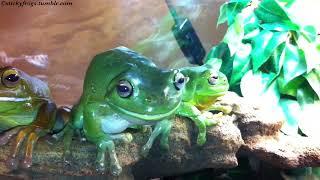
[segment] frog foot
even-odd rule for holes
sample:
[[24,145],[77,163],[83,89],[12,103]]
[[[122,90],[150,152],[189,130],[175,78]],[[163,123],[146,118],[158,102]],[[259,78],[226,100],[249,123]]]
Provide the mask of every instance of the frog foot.
[[203,112],[202,116],[203,116],[205,120],[204,121],[207,127],[210,126],[214,126],[220,123],[219,119],[220,119],[224,116],[222,112],[220,112],[217,114],[213,114],[210,112]]
[[72,154],[70,150],[64,150],[63,155],[63,161],[65,165],[71,165],[72,159]]
[[228,115],[229,114],[231,113],[233,109],[232,106],[223,106],[223,110],[222,111],[223,113]]
[[133,138],[132,134],[130,133],[125,133],[124,142],[128,143],[132,142]]
[[142,133],[144,133],[151,132],[152,130],[151,126],[147,125],[144,125],[144,127],[143,125],[141,129]]
[[[112,175],[115,176],[119,176],[122,171],[122,167],[118,164],[117,163],[113,164],[113,162],[110,166],[110,170]],[[96,162],[96,171],[101,174],[105,174],[106,170],[106,166],[105,161],[100,161]]]
[[115,176],[119,176],[122,171],[122,167],[118,164],[113,164],[110,166],[111,172],[111,174]]
[[222,105],[218,103],[215,104],[211,106],[211,107],[206,110],[211,111],[219,111],[223,113],[223,114],[227,114],[227,115],[231,113],[233,109],[233,107],[229,105]]
[[105,162],[96,162],[96,171],[99,173],[104,174],[106,170],[105,166]]
[[16,140],[12,147],[13,148],[9,157],[9,164],[11,168],[16,169],[18,165],[17,164],[18,160],[16,160],[20,150],[21,146],[22,145],[24,140],[27,138],[26,147],[24,158],[22,163],[22,167],[27,168],[29,168],[32,164],[32,157],[34,146],[37,143],[38,139],[48,133],[47,130],[40,128],[36,126],[29,126],[25,128],[21,130],[20,130],[16,138]]
[[13,136],[17,134],[22,127],[17,127],[12,129],[11,129],[3,133],[0,137],[0,146],[6,145]]

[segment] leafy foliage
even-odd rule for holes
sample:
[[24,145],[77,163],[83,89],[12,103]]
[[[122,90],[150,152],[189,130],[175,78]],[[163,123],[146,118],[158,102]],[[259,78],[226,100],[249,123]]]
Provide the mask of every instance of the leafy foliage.
[[291,9],[297,0],[254,0],[250,1],[246,0],[231,0],[221,6],[217,25],[227,22],[228,29],[221,43],[214,47],[208,55],[206,61],[211,61],[215,58],[221,58],[223,62],[220,70],[226,74],[229,80],[231,89],[244,96],[257,101],[268,103],[276,109],[282,111],[282,114],[286,117],[287,121],[283,131],[288,134],[298,134],[298,127],[305,134],[309,136],[314,136],[318,133],[315,129],[320,126],[320,122],[309,117],[318,117],[320,105],[320,44],[315,26],[298,23],[295,19]]

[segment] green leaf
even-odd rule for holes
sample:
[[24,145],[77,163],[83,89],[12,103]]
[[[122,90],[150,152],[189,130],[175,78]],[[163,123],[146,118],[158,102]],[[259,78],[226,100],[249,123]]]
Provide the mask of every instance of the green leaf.
[[313,70],[309,73],[303,76],[307,79],[307,80],[310,85],[316,94],[317,94],[318,98],[320,98],[320,67],[317,68]]
[[247,71],[249,71],[251,67],[250,57],[251,49],[251,45],[249,44],[242,44],[239,49],[234,56],[233,65],[233,69],[230,82],[230,86],[233,86],[239,83],[241,79]]
[[227,76],[228,80],[230,80],[232,71],[233,58],[231,58],[227,43],[220,43],[216,46],[214,46],[208,54],[206,58],[205,63],[211,63],[211,61],[215,58],[222,59],[222,64],[220,70],[222,72]]
[[218,58],[212,58],[208,60],[205,64],[207,65],[212,69],[219,70],[222,64],[222,60]]
[[299,104],[300,104],[301,107],[303,107],[308,104],[312,104],[317,100],[317,96],[313,90],[312,89],[310,85],[306,82],[304,82],[297,90],[297,97],[296,95]]
[[246,33],[243,39],[244,40],[250,40],[254,38],[259,35],[260,31],[260,29],[258,28],[253,30],[247,34]]
[[274,78],[274,74],[270,73],[270,74],[259,72],[255,73],[254,74],[252,70],[249,70],[244,76],[242,79],[240,84],[241,90],[242,95],[250,101],[256,103],[261,104],[262,101],[264,105],[271,107],[275,106],[278,102],[280,97],[280,94],[276,83],[271,83],[269,86],[268,82],[273,78]]
[[[245,34],[250,33],[254,30],[259,27],[259,22],[260,24],[259,20],[253,12],[242,12],[242,13],[244,16],[245,17],[244,22],[244,30]],[[245,14],[246,13],[248,14]]]
[[240,15],[242,14],[238,14],[233,24],[229,26],[229,27],[223,39],[223,42],[227,43],[230,51],[230,55],[233,56],[241,44],[244,36],[243,19],[244,18]]
[[228,25],[230,25],[234,22],[235,18],[237,15],[239,13],[249,4],[250,0],[230,0],[230,1],[223,4],[220,8],[220,12],[219,17],[217,23],[217,25],[219,25],[227,21],[228,21]]
[[303,36],[300,36],[298,39],[297,43],[299,47],[304,53],[305,59],[307,66],[307,72],[308,74],[311,70],[319,65],[320,65],[320,49],[318,48],[316,43],[311,43],[306,40]]
[[210,59],[214,58],[223,59],[230,58],[230,53],[228,47],[229,46],[225,43],[219,43],[219,44],[213,47],[212,48],[208,54],[207,55],[204,62],[206,63],[206,62],[210,61]]
[[289,43],[287,43],[284,52],[284,62],[283,66],[284,84],[285,84],[289,83],[291,80],[301,75],[307,71],[307,66],[303,55],[301,51],[295,46]]
[[226,20],[227,22],[228,17],[227,19],[227,14],[228,4],[230,3],[224,3],[224,4],[220,6],[220,11],[219,16],[217,22],[217,26],[225,22]]
[[290,8],[296,0],[277,0],[279,4],[283,4],[281,5],[287,8]]
[[281,99],[279,104],[282,108],[283,113],[286,118],[286,120],[281,130],[286,134],[291,135],[297,135],[298,131],[298,124],[301,119],[302,119],[301,114],[301,109],[297,101],[288,99]]
[[286,32],[273,32],[265,30],[263,30],[260,34],[253,39],[252,62],[253,60],[253,70],[256,72],[268,59],[276,48],[287,39],[288,33]]
[[220,71],[226,75],[229,81],[230,81],[233,69],[232,67],[233,63],[233,61],[234,59],[230,57],[231,58],[223,59],[222,64],[220,70]]
[[271,65],[271,67],[269,67],[270,71],[276,73],[278,75],[279,75],[283,65],[284,61],[284,57],[285,57],[284,55],[285,51],[284,52],[285,47],[285,43],[283,43],[277,47],[273,52],[269,60],[269,61]]
[[299,30],[299,26],[289,21],[290,22],[281,23],[283,22],[265,23],[260,25],[261,28],[265,30],[274,31],[286,31],[284,32],[291,31],[295,31]]
[[310,26],[311,25],[307,26],[304,26],[302,30],[301,31],[302,35],[311,43],[315,41],[317,37],[317,32],[315,27],[314,26]]
[[283,6],[281,6],[277,0],[262,0],[255,12],[256,16],[261,20],[266,23],[272,23],[279,22],[290,21],[290,19],[288,15]]
[[279,92],[282,94],[288,95],[296,97],[297,95],[297,90],[305,81],[306,80],[302,77],[301,76],[296,78],[289,82],[290,83],[285,82],[283,72],[278,76],[277,81],[277,83],[279,88]]

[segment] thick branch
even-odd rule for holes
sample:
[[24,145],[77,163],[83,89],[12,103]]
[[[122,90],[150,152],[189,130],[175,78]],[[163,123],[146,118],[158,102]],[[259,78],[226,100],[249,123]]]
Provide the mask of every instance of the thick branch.
[[[207,138],[207,142],[203,147],[196,146],[197,128],[188,119],[182,118],[176,118],[170,137],[170,149],[168,152],[160,150],[157,142],[156,142],[147,158],[142,158],[139,153],[141,148],[147,141],[150,131],[146,132],[133,132],[134,141],[128,144],[116,142],[116,149],[118,157],[123,169],[120,179],[132,179],[134,175],[139,179],[147,177],[156,177],[179,174],[198,170],[206,168],[222,169],[237,167],[237,161],[236,155],[239,149],[241,149],[240,154],[255,157],[260,160],[281,168],[290,168],[306,166],[320,166],[320,146],[318,142],[308,138],[299,137],[299,138],[285,136],[279,132],[283,122],[281,118],[276,117],[271,113],[266,112],[245,102],[244,99],[237,96],[233,93],[229,93],[221,100],[221,104],[233,106],[233,110],[232,114],[223,116],[220,120],[221,123],[215,127],[208,128]],[[53,174],[60,177],[65,176],[102,176],[95,171],[95,161],[96,151],[95,146],[90,143],[74,140],[72,146],[73,158],[70,165],[64,165],[62,154],[63,150],[62,141],[55,144],[49,144],[45,140],[41,140],[37,145],[34,154],[34,166],[30,169],[24,172],[26,176],[37,177],[43,174],[48,177],[48,174]],[[10,151],[10,145],[0,148],[0,174],[9,174],[4,162]],[[112,177],[107,169],[105,176]]]

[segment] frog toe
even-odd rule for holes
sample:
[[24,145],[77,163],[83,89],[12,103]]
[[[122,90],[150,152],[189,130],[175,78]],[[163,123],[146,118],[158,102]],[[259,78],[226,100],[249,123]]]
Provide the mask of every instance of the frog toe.
[[133,137],[131,133],[127,133],[126,132],[124,141],[128,143],[131,142],[132,142],[133,138]]
[[72,161],[72,154],[70,150],[64,150],[63,155],[63,160],[65,165],[70,165]]
[[0,137],[0,146],[6,145],[14,135],[16,135],[22,127],[17,127],[15,128],[14,128],[3,133]]
[[122,167],[119,165],[115,165],[117,164],[111,166],[111,174],[115,176],[119,176],[122,171]]
[[99,173],[104,174],[106,170],[105,165],[105,163],[103,162],[97,162],[96,165],[96,171]]
[[25,169],[30,168],[32,165],[32,159],[28,158],[27,158],[23,160],[21,164],[21,167]]
[[231,113],[233,109],[232,106],[224,106],[223,109],[223,113],[226,114],[230,114]]

